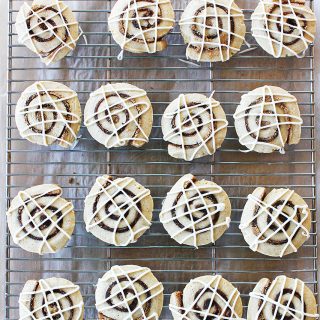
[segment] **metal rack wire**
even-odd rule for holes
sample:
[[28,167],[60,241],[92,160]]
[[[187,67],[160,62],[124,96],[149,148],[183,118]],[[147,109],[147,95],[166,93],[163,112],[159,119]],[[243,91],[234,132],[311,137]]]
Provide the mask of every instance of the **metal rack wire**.
[[[119,50],[107,29],[107,16],[115,0],[69,0],[68,3],[76,14],[87,37],[88,44],[80,42],[75,52],[60,63],[47,67],[39,63],[39,59],[18,43],[13,24],[22,0],[9,0],[9,39],[7,129],[7,204],[22,189],[38,183],[51,182],[61,184],[65,197],[74,202],[77,216],[77,225],[72,239],[64,250],[54,255],[39,256],[27,253],[17,247],[7,232],[6,319],[18,319],[18,296],[25,281],[32,278],[55,276],[65,277],[79,284],[85,299],[85,319],[95,319],[94,286],[100,276],[114,264],[136,264],[150,267],[165,287],[165,305],[160,319],[171,319],[168,303],[170,293],[184,286],[190,279],[200,275],[217,272],[236,284],[247,306],[248,294],[258,280],[263,277],[273,277],[282,273],[305,280],[318,297],[317,260],[317,244],[315,178],[314,109],[314,59],[312,46],[303,59],[274,59],[258,49],[238,55],[226,63],[202,64],[198,67],[182,63],[185,47],[177,27],[168,37],[169,47],[166,51],[152,55],[126,54],[123,61],[116,60]],[[145,89],[153,102],[155,122],[150,142],[141,149],[119,149],[107,150],[91,139],[85,128],[81,129],[81,139],[74,149],[66,151],[56,147],[46,148],[32,145],[19,137],[14,120],[14,111],[17,100],[22,90],[36,80],[53,80],[65,83],[78,92],[81,104],[85,103],[89,93],[107,81],[129,82]],[[255,186],[289,187],[294,189],[305,198],[313,214],[311,236],[307,243],[296,253],[282,259],[270,258],[251,252],[244,241],[238,228],[241,212],[247,196]],[[121,176],[133,176],[141,183],[150,188],[155,201],[154,221],[150,231],[135,244],[126,248],[117,248],[106,245],[85,231],[82,215],[83,201],[96,176],[106,173]],[[180,246],[171,240],[159,222],[158,216],[163,198],[170,187],[181,175],[189,172],[214,181],[223,187],[232,199],[232,226],[214,246],[201,247],[197,250],[184,246]],[[304,121],[301,144],[288,148],[285,155],[278,154],[262,155],[254,153],[244,154],[239,151],[240,146],[235,133],[232,116],[242,94],[263,84],[279,85],[297,96]],[[224,108],[229,121],[228,134],[223,146],[214,157],[202,159],[190,163],[170,158],[161,134],[160,123],[161,116],[167,104],[180,93],[199,92],[208,94],[213,91]],[[258,0],[238,0],[238,5],[244,8],[247,25],[247,41],[254,45],[250,32],[250,15]],[[177,20],[187,1],[173,0]],[[314,1],[309,1],[311,8]]]

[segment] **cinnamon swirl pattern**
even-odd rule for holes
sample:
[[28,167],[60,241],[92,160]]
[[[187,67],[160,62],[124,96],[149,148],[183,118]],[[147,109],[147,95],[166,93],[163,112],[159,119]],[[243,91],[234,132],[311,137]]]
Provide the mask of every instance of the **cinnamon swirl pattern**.
[[277,256],[281,257],[296,251],[310,236],[311,222],[311,214],[307,204],[299,195],[292,190],[286,189],[273,189],[268,193],[264,187],[258,187],[248,196],[248,200],[244,208],[241,220],[240,227],[246,241],[252,250],[271,256]]
[[242,10],[237,6],[233,0],[192,0],[188,5],[182,15],[180,23],[181,32],[187,46],[186,55],[188,59],[211,62],[226,61],[230,59],[233,55],[239,51],[245,39],[246,27],[244,21],[244,16]]
[[303,57],[309,46],[315,40],[316,26],[316,18],[314,13],[309,7],[305,5],[305,0],[261,0],[251,17],[252,21],[252,33],[259,45],[267,52],[277,58],[289,56]]
[[153,200],[150,194],[150,190],[146,189],[132,178],[127,177],[123,178],[115,178],[105,175],[97,178],[95,183],[85,201],[84,219],[87,231],[103,241],[118,246],[124,246],[136,242],[143,233],[150,228],[151,224],[153,207]]
[[48,81],[40,81],[33,84],[25,89],[18,101],[15,113],[16,124],[21,136],[33,143],[46,146],[57,144],[65,148],[73,146],[80,128],[81,122],[81,107],[76,92],[64,85],[59,83]]
[[118,0],[115,4],[112,10],[108,21],[110,30],[114,39],[120,46],[122,50],[118,57],[120,61],[123,57],[124,50],[136,53],[141,53],[145,52],[149,53],[153,53],[164,50],[167,46],[167,42],[164,38],[173,27],[175,22],[174,17],[174,11],[170,0]]
[[170,303],[169,307],[172,313],[174,320],[197,319],[203,320],[216,319],[241,319],[243,310],[242,303],[239,291],[228,281],[223,278],[219,275],[206,275],[191,280],[182,291],[178,291],[171,294]]
[[17,16],[16,23],[16,28],[18,35],[18,41],[26,46],[32,51],[37,54],[46,65],[59,60],[66,56],[71,51],[76,47],[76,44],[82,33],[79,29],[78,23],[69,7],[65,5],[62,1],[56,0],[34,0],[31,6],[26,3],[23,4]]
[[113,266],[98,282],[95,295],[96,299],[96,306],[99,313],[99,320],[138,320],[142,319],[147,320],[158,320],[163,306],[163,286],[155,277],[149,268],[132,265],[124,265],[122,266]]
[[191,161],[197,158],[209,155],[213,155],[223,142],[226,135],[228,123],[224,112],[219,102],[215,100],[210,96],[209,98],[201,94],[181,94],[178,98],[173,101],[166,109],[162,118],[162,131],[164,136],[164,140],[169,142],[168,147],[168,152],[172,157],[182,159],[186,161]]
[[235,123],[235,128],[238,135],[240,144],[246,146],[249,150],[242,150],[245,152],[254,151],[262,153],[270,153],[276,150],[281,153],[285,153],[285,144],[295,144],[299,143],[301,135],[301,126],[303,122],[300,116],[300,112],[297,99],[286,91],[278,87],[270,86],[262,86],[242,96],[240,104],[237,108],[234,115]]
[[317,311],[317,302],[311,290],[306,286],[304,282],[299,279],[295,279],[284,276],[278,276],[272,281],[266,278],[261,279],[257,284],[250,296],[247,315],[247,320],[267,320],[271,319],[278,320],[314,320],[319,318]]
[[230,225],[231,205],[228,196],[222,188],[213,182],[204,180],[198,180],[191,174],[187,174],[178,180],[176,184],[171,189],[163,203],[162,211],[159,216],[162,223],[167,231],[174,240],[181,244],[185,244],[197,248],[202,245],[215,242],[226,230]]
[[27,320],[31,319],[36,320],[45,320],[49,319],[60,320],[82,320],[83,318],[84,305],[82,296],[79,287],[68,280],[61,278],[46,278],[48,279],[32,280],[27,281],[19,297],[19,304],[20,320]]
[[19,192],[17,196],[13,199],[10,207],[7,212],[7,216],[8,226],[14,242],[25,250],[40,254],[53,253],[64,247],[70,238],[73,232],[75,224],[75,215],[72,203],[65,200],[62,196],[62,190],[59,186],[51,184],[44,184],[29,188]]
[[140,147],[149,141],[149,136],[151,132],[153,119],[153,111],[151,103],[145,91],[130,84],[122,83],[116,83],[114,84],[108,84],[101,87],[91,94],[84,111],[84,123],[92,137],[107,148],[126,146],[128,145],[136,147]]

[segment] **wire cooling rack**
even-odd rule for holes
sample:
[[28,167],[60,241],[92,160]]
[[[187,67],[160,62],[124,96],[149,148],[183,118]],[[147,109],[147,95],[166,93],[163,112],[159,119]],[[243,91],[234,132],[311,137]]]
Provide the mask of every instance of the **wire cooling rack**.
[[[17,12],[23,1],[19,0],[9,0],[9,70],[7,120],[7,205],[19,190],[41,183],[58,183],[64,189],[64,196],[74,202],[77,216],[77,224],[73,237],[65,249],[53,255],[40,256],[28,253],[17,247],[7,232],[6,279],[6,319],[18,319],[18,296],[26,280],[54,276],[65,277],[80,285],[85,301],[85,319],[96,319],[94,300],[94,286],[103,273],[115,264],[136,264],[150,267],[165,287],[165,305],[160,319],[172,319],[168,306],[170,293],[183,287],[191,278],[215,272],[220,274],[236,285],[242,294],[244,305],[248,303],[248,294],[258,280],[264,276],[272,278],[280,274],[302,278],[318,296],[317,271],[317,235],[315,207],[314,78],[313,46],[304,58],[274,59],[259,49],[239,54],[226,63],[203,63],[199,67],[183,63],[185,48],[177,26],[167,38],[170,44],[166,51],[152,55],[125,54],[124,61],[117,61],[119,50],[107,29],[107,17],[115,1],[101,0],[68,0],[68,5],[75,11],[89,43],[80,41],[75,52],[59,63],[46,67],[40,63],[38,58],[18,43],[14,25]],[[19,136],[14,119],[15,106],[20,93],[29,85],[36,80],[50,80],[63,82],[78,92],[82,107],[88,98],[89,93],[108,81],[115,82],[129,82],[146,90],[153,104],[155,116],[150,142],[140,149],[119,149],[107,150],[92,139],[85,128],[81,129],[81,139],[75,148],[67,151],[57,147],[48,148],[37,146],[25,141]],[[306,200],[313,214],[311,236],[307,243],[296,253],[281,259],[266,257],[251,251],[244,241],[238,228],[241,212],[247,196],[257,186],[294,188]],[[85,231],[83,220],[83,201],[97,176],[107,173],[117,176],[131,176],[150,189],[155,201],[154,221],[150,230],[137,243],[126,248],[117,248],[106,245]],[[231,227],[217,242],[215,246],[201,247],[197,250],[189,247],[177,245],[167,234],[160,223],[158,216],[164,196],[179,177],[190,172],[205,179],[211,179],[223,187],[230,196],[233,210]],[[242,153],[234,129],[233,114],[242,94],[264,84],[280,86],[294,94],[299,102],[303,119],[302,138],[300,145],[289,147],[285,155],[277,154]],[[227,137],[222,147],[213,158],[207,157],[191,163],[173,159],[167,153],[166,144],[162,138],[160,123],[161,116],[166,106],[181,93],[198,92],[209,94],[214,90],[214,98],[220,101],[227,115],[229,124]],[[244,8],[247,26],[247,42],[256,45],[250,34],[250,16],[258,0],[238,0],[238,5]],[[188,1],[174,0],[177,20]]]

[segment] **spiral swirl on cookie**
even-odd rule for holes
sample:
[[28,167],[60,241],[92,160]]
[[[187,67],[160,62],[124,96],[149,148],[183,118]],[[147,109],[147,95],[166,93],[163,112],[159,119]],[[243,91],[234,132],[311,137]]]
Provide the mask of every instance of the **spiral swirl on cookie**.
[[228,123],[224,112],[220,104],[210,96],[209,98],[200,94],[181,94],[178,98],[173,101],[166,109],[162,118],[162,131],[164,136],[164,140],[169,142],[168,147],[168,151],[171,156],[189,161],[205,156],[214,154],[216,150],[220,147],[226,135],[227,127]]
[[297,99],[286,91],[278,87],[268,86],[264,86],[256,89],[242,96],[240,104],[237,108],[234,115],[236,131],[239,137],[239,143],[249,148],[243,152],[254,151],[264,153],[270,153],[276,150],[281,153],[285,152],[284,148],[286,143],[291,144],[296,144],[300,142],[302,120],[300,116],[300,111],[297,103]]
[[96,299],[96,306],[99,313],[99,320],[105,320],[109,319],[118,320],[138,320],[142,319],[151,320],[158,320],[163,304],[163,286],[154,276],[149,268],[131,265],[125,265],[123,266],[114,266],[100,279],[99,279],[95,295]]
[[278,320],[311,320],[318,319],[316,299],[310,289],[306,286],[304,282],[299,279],[294,279],[284,276],[278,276],[272,281],[266,278],[261,279],[250,294],[247,319],[250,320],[267,320],[271,319]]
[[276,58],[290,56],[303,57],[310,44],[314,42],[316,29],[316,19],[315,15],[310,8],[306,6],[304,0],[261,0],[255,11],[252,15],[252,29],[253,35],[261,47]]

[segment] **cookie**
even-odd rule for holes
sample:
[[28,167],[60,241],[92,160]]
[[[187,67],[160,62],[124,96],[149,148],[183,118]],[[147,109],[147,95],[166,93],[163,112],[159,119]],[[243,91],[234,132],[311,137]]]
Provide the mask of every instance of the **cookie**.
[[78,285],[75,285],[71,282],[63,278],[46,278],[48,279],[32,280],[28,280],[25,284],[19,298],[19,307],[20,319],[32,319],[34,320],[39,319],[43,320],[47,319],[64,320],[83,320],[84,306],[83,299]]
[[101,87],[97,90],[91,93],[84,110],[84,123],[92,137],[107,148],[127,146],[141,147],[148,141],[152,129],[153,117],[153,111],[151,103],[145,91],[133,85],[125,83],[116,83],[114,84],[108,84]]
[[76,44],[80,36],[78,23],[71,9],[61,1],[57,0],[34,0],[31,5],[24,3],[18,13],[15,24],[19,42],[27,47],[32,51],[37,54],[46,65],[60,60],[76,47]]
[[304,0],[292,0],[288,1],[280,0],[261,0],[253,13],[251,17],[252,21],[252,32],[253,36],[261,47],[267,52],[277,58],[290,56],[303,57],[309,46],[315,40],[316,26],[316,17],[312,10],[306,5]]
[[105,175],[97,178],[95,183],[85,200],[84,219],[87,231],[92,233],[95,236],[105,242],[117,246],[124,246],[137,241],[139,237],[149,229],[151,225],[153,206],[153,200],[150,194],[150,190],[146,189],[132,178],[127,177],[123,178],[115,178]]
[[235,54],[239,52],[245,38],[246,29],[243,12],[232,0],[191,0],[181,16],[180,25],[181,33],[187,46],[186,54],[187,58],[198,61],[209,62],[227,61]]
[[168,151],[170,156],[188,161],[209,155],[213,155],[217,149],[221,147],[226,135],[228,122],[225,114],[219,102],[215,100],[210,96],[209,98],[201,94],[181,94],[178,98],[171,102],[164,112],[161,123],[164,140],[168,142]]
[[239,228],[240,228],[246,241],[252,250],[270,256],[276,256],[280,257],[297,251],[310,236],[311,222],[311,213],[305,201],[295,192],[289,189],[273,189],[267,193],[266,188],[258,187],[248,196],[248,200],[243,211]]
[[170,0],[118,0],[112,9],[108,20],[109,28],[115,41],[118,43],[122,50],[118,58],[122,59],[124,50],[135,53],[153,53],[164,50],[167,46],[167,42],[164,37],[168,34],[175,24],[174,15],[174,11]]
[[159,217],[164,227],[171,237],[180,244],[184,244],[196,247],[215,242],[226,231],[230,224],[231,206],[228,196],[222,188],[213,182],[204,180],[198,180],[191,174],[187,174],[178,180],[168,193],[163,203],[162,210]]
[[277,320],[287,319],[306,320],[313,320],[318,319],[319,315],[317,313],[317,302],[312,292],[303,281],[287,277],[283,275],[276,277],[273,281],[266,278],[261,279],[250,294],[250,298],[248,306],[247,316],[247,320],[268,320],[272,319]]
[[51,184],[44,184],[29,188],[19,192],[17,196],[12,200],[11,205],[7,212],[7,218],[8,226],[14,242],[26,251],[32,252],[40,254],[53,253],[64,247],[71,237],[75,226],[75,215],[72,203],[62,198],[62,190],[59,186]]
[[48,81],[39,81],[26,88],[18,100],[15,112],[15,118],[17,127],[21,136],[33,143],[46,146],[57,144],[65,148],[70,147],[74,144],[81,126],[81,108],[77,93],[66,86],[60,83]]
[[239,291],[228,281],[223,278],[219,275],[204,275],[191,280],[182,291],[178,291],[171,294],[169,308],[172,313],[174,320],[197,319],[209,320],[210,319],[242,319],[243,309]]
[[276,150],[281,153],[285,153],[285,144],[298,144],[301,136],[301,126],[303,122],[300,116],[300,111],[296,98],[282,88],[271,86],[262,86],[242,96],[240,104],[237,108],[234,115],[235,127],[241,145],[248,148],[244,152],[255,151],[261,153],[270,153]]
[[132,265],[126,265],[120,266],[116,265],[111,268],[98,282],[95,294],[96,302],[96,307],[98,311],[98,320],[107,320],[111,319],[116,320],[138,320],[142,319],[155,320],[159,319],[163,305],[163,286],[155,277],[149,268]]

